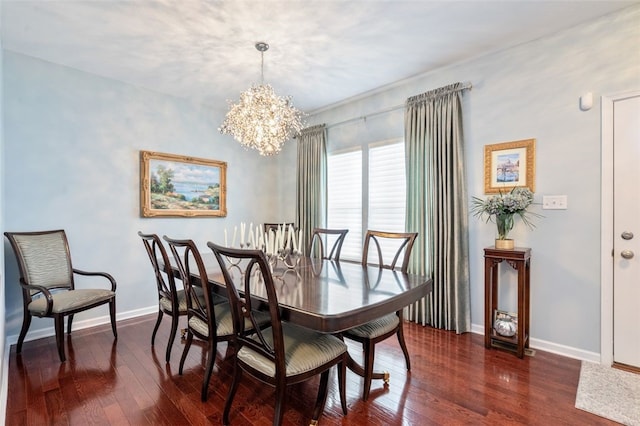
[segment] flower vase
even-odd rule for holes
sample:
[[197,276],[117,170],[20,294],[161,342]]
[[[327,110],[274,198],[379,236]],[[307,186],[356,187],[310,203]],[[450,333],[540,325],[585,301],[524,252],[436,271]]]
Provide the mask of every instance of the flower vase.
[[495,247],[496,249],[509,250],[513,250],[515,246],[515,243],[513,239],[496,239],[495,242]]
[[508,234],[512,230],[514,223],[513,213],[507,213],[501,214],[496,214],[496,221],[498,236],[495,241],[495,245],[496,249],[513,249],[515,244],[513,239],[507,238]]

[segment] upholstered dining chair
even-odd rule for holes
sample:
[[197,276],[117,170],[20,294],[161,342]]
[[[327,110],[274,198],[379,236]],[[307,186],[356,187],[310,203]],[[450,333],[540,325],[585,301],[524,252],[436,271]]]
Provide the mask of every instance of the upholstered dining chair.
[[[247,373],[261,381],[275,387],[276,402],[273,425],[281,425],[283,417],[286,389],[288,385],[305,381],[320,374],[320,384],[311,423],[316,424],[324,408],[328,389],[329,372],[334,365],[338,365],[338,375],[339,389],[343,414],[347,413],[345,389],[347,354],[347,346],[343,341],[333,335],[321,333],[282,321],[272,274],[267,260],[262,250],[247,250],[227,248],[208,242],[220,265],[228,292],[234,324],[235,343],[234,373],[223,413],[223,424],[228,425],[232,403],[243,373]],[[270,318],[270,327],[262,330],[257,327],[256,309],[267,299]],[[247,324],[253,325],[253,329],[247,330]]]
[[[229,302],[216,304],[208,281],[207,274],[202,257],[195,243],[189,239],[172,239],[164,235],[163,239],[168,243],[173,257],[182,278],[187,306],[187,333],[186,340],[179,366],[179,374],[182,375],[185,361],[195,336],[207,343],[207,358],[201,392],[201,398],[203,402],[207,400],[209,383],[215,362],[218,341],[230,341],[233,337],[233,328]],[[192,270],[199,277],[196,281],[192,276]]]
[[[367,400],[369,396],[373,374],[373,369],[375,350],[375,345],[391,336],[396,334],[406,362],[407,370],[410,370],[410,360],[403,333],[403,310],[398,311],[344,332],[342,336],[361,343],[364,351],[364,385],[362,399]],[[402,233],[368,230],[365,236],[362,259],[363,267],[372,263],[380,268],[395,270],[399,269],[403,274],[407,272],[410,256],[418,233]],[[369,252],[371,247],[375,247],[374,261],[370,262]],[[385,383],[388,383],[389,376],[387,372],[383,376]],[[402,262],[400,269],[396,266],[400,258]]]
[[[183,288],[179,289],[176,286],[176,281],[174,275],[171,270],[169,257],[160,237],[156,234],[145,234],[140,231],[137,233],[141,238],[150,260],[154,273],[156,282],[158,299],[158,316],[151,337],[151,344],[154,346],[156,334],[165,313],[171,318],[171,326],[169,338],[167,345],[165,358],[166,362],[170,362],[171,351],[175,338],[179,322],[179,317],[187,315],[187,304],[185,292]],[[184,329],[182,338],[187,333]]]
[[[339,261],[342,246],[349,229],[336,229],[314,228],[311,235],[308,253],[310,256],[314,256],[314,248],[318,245],[319,257],[323,259],[331,260],[331,259]],[[325,244],[327,249],[331,246],[330,250],[325,251]]]
[[[72,265],[68,241],[64,230],[52,230],[50,231],[22,232],[4,232],[11,245],[17,260],[20,276],[19,282],[22,288],[23,302],[23,321],[17,344],[17,353],[21,353],[22,346],[33,316],[40,317],[49,317],[54,319],[55,336],[60,362],[66,361],[64,345],[64,318],[67,317],[67,333],[71,334],[74,314],[105,304],[109,304],[109,311],[114,338],[117,339],[116,320],[116,280],[107,272],[92,272],[76,269]],[[75,276],[100,277],[106,280],[109,288],[75,288]]]
[[[201,401],[206,401],[208,394],[208,387],[215,362],[218,341],[229,341],[233,336],[232,317],[227,299],[211,291],[202,257],[195,243],[191,240],[184,240],[174,239],[164,236],[163,238],[169,245],[173,257],[179,271],[180,277],[191,277],[191,279],[182,279],[187,306],[187,335],[185,345],[179,366],[179,374],[182,375],[185,361],[195,336],[207,342],[207,358],[201,393]],[[269,319],[266,315],[258,316],[258,324],[264,327]],[[197,280],[192,277],[192,270],[199,277]]]

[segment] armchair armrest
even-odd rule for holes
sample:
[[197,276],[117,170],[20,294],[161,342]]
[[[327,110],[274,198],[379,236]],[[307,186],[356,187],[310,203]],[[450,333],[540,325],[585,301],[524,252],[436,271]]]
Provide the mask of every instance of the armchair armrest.
[[117,285],[115,279],[109,274],[105,272],[93,272],[81,270],[74,268],[73,267],[73,272],[79,275],[88,276],[100,276],[105,278],[110,281],[111,287],[111,291],[116,291],[116,287]]
[[[46,300],[47,306],[45,314],[46,316],[50,316],[52,311],[53,305],[53,301],[51,292],[46,287],[42,286],[35,285],[29,284],[22,278],[20,278],[20,284],[25,290],[29,291],[37,291],[41,293]],[[26,310],[26,304],[25,307]]]

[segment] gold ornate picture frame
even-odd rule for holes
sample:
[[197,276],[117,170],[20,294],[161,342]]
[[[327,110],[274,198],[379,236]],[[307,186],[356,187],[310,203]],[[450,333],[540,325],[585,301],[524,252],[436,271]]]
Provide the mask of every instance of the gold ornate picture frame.
[[514,187],[526,187],[535,193],[535,139],[524,140],[487,145],[485,145],[484,158],[484,180],[485,194],[489,194],[503,192],[503,193],[511,191]]
[[171,154],[146,151],[140,151],[140,204],[142,217],[187,217],[210,216],[222,217],[226,216],[226,162]]

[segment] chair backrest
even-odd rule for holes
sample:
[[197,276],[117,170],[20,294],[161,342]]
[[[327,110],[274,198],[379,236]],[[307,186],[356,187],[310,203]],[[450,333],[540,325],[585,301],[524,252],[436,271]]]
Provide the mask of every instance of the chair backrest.
[[[188,317],[196,316],[207,324],[209,336],[216,336],[216,326],[214,306],[206,269],[200,253],[194,242],[190,239],[184,240],[168,238],[166,235],[162,238],[168,243],[175,262],[178,268],[185,291],[188,310]],[[199,278],[194,278],[195,274]]]
[[[396,265],[402,253],[404,252],[402,263],[400,270],[406,273],[407,271],[412,249],[418,233],[403,233],[368,230],[365,236],[362,259],[362,265],[368,264],[370,244],[373,241],[377,250],[377,265],[382,268],[389,269],[396,269]],[[391,263],[387,260],[393,256]]]
[[286,222],[284,223],[263,223],[263,229],[266,234],[270,233],[272,230],[274,234],[280,229],[281,229],[285,237],[284,241],[287,242],[289,238],[289,229],[292,228],[297,231],[297,228],[294,223],[290,222]]
[[[346,234],[350,231],[347,229],[336,229],[314,228],[311,235],[308,254],[312,257],[316,255],[317,251],[314,252],[315,245],[318,244],[319,248],[319,258],[326,259],[340,260],[340,253]],[[332,249],[326,255],[325,247]]]
[[[284,343],[280,313],[273,279],[270,267],[264,253],[260,250],[248,250],[229,248],[220,246],[208,241],[208,245],[213,252],[219,264],[224,277],[233,317],[235,339],[237,344],[249,347],[276,364],[276,375],[285,374],[284,353]],[[268,300],[268,306],[271,319],[271,327],[261,330],[255,316],[256,310],[263,304],[264,300]],[[253,326],[249,333],[245,332],[248,320]]]
[[296,227],[294,223],[290,222],[286,222],[282,223],[263,223],[264,232],[267,233],[272,230],[275,232],[280,228],[278,227],[283,227],[283,231],[287,232],[290,226],[296,229]]
[[[21,283],[29,285],[44,287],[48,289],[63,288],[74,289],[73,272],[67,237],[64,230],[53,230],[51,231],[21,232],[5,232],[4,234],[11,244],[19,266]],[[32,296],[40,292],[36,289],[30,289],[27,297]]]
[[[298,229],[293,222],[286,222],[284,223],[263,223],[263,229],[265,234],[269,234],[273,233],[274,235],[280,230],[283,234],[283,240],[285,245],[287,245],[290,237],[289,234],[290,229],[294,230],[293,236],[295,237],[295,233]],[[303,251],[301,246],[298,251]]]
[[176,285],[174,275],[171,270],[170,260],[166,250],[160,238],[157,234],[145,234],[140,231],[138,233],[142,240],[153,268],[156,280],[157,288],[159,297],[164,297],[172,301],[172,312],[178,312],[178,301],[176,297]]

